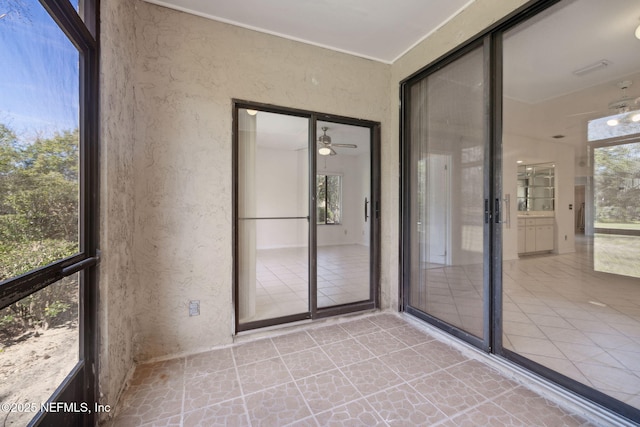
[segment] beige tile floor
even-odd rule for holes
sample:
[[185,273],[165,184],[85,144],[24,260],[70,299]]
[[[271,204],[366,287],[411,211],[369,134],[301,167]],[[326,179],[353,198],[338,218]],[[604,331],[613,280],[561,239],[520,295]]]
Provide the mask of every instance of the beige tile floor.
[[[504,346],[537,362],[640,409],[640,278],[594,271],[594,240],[582,237],[578,242],[575,253],[528,257],[504,263],[503,270],[505,294],[503,303],[504,313]],[[596,239],[603,239],[603,248],[614,236],[597,236]],[[608,261],[608,268],[616,270],[615,261]],[[601,242],[596,240],[596,254]],[[625,253],[616,258],[624,260]],[[637,251],[635,254],[637,270]]]
[[595,424],[570,413],[482,363],[467,357],[457,350],[413,326],[398,315],[383,313],[325,324],[309,325],[286,334],[264,338],[186,357],[138,366],[130,385],[117,409],[117,416],[110,426],[456,426],[589,426]]
[[[308,312],[308,254],[306,248],[287,248],[281,249],[258,250],[257,254],[256,273],[256,300],[255,315],[246,321],[254,321]],[[326,307],[369,299],[369,248],[361,245],[318,246],[317,286],[318,290],[318,308]]]
[[[503,344],[506,348],[635,407],[640,409],[640,278],[626,275],[605,273],[594,269],[594,265],[607,271],[640,272],[638,261],[640,238],[631,236],[617,236],[597,235],[595,239],[579,235],[576,244],[576,252],[558,255],[549,254],[523,257],[503,263]],[[482,336],[482,265],[450,266],[439,266],[432,264],[420,272],[425,286],[414,290],[411,297],[412,305],[442,320],[478,336]]]

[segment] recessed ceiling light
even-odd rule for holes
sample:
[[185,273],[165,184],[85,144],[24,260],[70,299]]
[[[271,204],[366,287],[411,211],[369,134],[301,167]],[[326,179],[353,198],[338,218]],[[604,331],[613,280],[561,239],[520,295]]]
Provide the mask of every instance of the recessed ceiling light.
[[617,126],[619,123],[620,122],[616,119],[611,119],[606,122],[607,124],[608,125],[614,127],[612,126]]
[[523,163],[523,161],[521,160],[517,160],[518,165],[519,164]]
[[635,122],[640,122],[640,113],[636,113],[638,114],[633,115],[631,118],[632,121]]

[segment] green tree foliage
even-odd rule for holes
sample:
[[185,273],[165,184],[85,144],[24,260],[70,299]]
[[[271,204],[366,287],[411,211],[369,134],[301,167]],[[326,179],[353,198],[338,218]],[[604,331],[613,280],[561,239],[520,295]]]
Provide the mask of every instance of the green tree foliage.
[[[40,137],[30,140],[21,139],[6,125],[0,124],[0,281],[11,278],[72,255],[78,250],[79,170],[78,130],[61,132],[47,138]],[[75,279],[67,278],[60,283],[48,287],[0,311],[0,335],[10,337],[30,327],[46,327],[57,323],[67,315],[77,313],[77,284]]]
[[595,161],[594,174],[595,188],[596,222],[627,223],[640,222],[640,143],[633,143],[608,147],[596,148],[594,152]]
[[5,244],[9,242],[21,242],[48,239],[57,239],[69,241],[77,241],[78,219],[78,130],[56,134],[51,138],[38,138],[31,143],[25,143],[19,140],[11,130],[0,124],[0,240]]

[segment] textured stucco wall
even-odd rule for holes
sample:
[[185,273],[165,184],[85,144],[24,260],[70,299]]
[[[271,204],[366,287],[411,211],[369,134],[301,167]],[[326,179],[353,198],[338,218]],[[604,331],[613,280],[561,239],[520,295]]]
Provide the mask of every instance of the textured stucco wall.
[[133,280],[133,251],[134,209],[135,205],[133,151],[135,133],[134,124],[134,94],[133,90],[135,69],[134,16],[133,3],[128,0],[110,0],[101,2],[101,25],[100,112],[100,238],[101,260],[99,267],[99,332],[100,336],[99,365],[100,403],[115,405],[128,373],[133,369],[134,362],[133,343],[134,339],[133,310],[135,284]]
[[[232,122],[231,99],[236,98],[373,120],[382,122],[382,143],[386,148],[395,129],[389,128],[389,94],[390,66],[209,20],[138,1],[135,14],[137,51],[136,106],[135,185],[136,203],[134,245],[136,276],[136,358],[140,360],[198,351],[232,342],[232,163],[231,158]],[[188,317],[188,300],[200,300],[201,316]],[[386,242],[386,258],[396,249],[396,242]],[[391,284],[388,280],[381,285],[388,296]],[[383,194],[383,204],[389,196]]]
[[[380,121],[382,125],[382,245],[381,268],[382,308],[398,308],[398,261],[399,145],[398,82],[520,6],[525,0],[478,0],[391,66],[262,34],[170,10],[136,0],[108,0],[102,2],[101,135],[101,236],[102,262],[100,268],[101,318],[100,381],[105,403],[113,403],[135,359],[139,361],[202,350],[232,341],[231,275],[231,97]],[[201,316],[189,318],[186,308],[190,299],[201,300]]]

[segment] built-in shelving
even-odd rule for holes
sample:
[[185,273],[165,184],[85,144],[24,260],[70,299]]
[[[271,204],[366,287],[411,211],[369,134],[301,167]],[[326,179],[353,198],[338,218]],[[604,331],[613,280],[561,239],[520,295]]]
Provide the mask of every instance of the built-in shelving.
[[555,211],[555,165],[551,163],[543,163],[545,164],[525,165],[518,166],[517,178],[518,182],[517,195],[518,211]]

